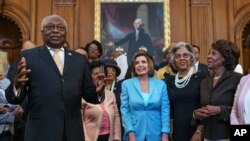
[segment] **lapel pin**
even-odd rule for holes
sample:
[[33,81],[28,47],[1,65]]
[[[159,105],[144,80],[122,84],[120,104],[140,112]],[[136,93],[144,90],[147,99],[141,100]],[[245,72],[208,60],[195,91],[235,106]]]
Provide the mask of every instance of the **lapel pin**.
[[73,55],[71,54],[73,53],[68,53],[69,56]]

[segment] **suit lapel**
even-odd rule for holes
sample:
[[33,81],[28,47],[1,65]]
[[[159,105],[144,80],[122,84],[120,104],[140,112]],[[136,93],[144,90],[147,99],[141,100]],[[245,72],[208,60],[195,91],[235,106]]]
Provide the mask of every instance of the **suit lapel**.
[[68,71],[73,60],[73,54],[67,49],[65,49],[65,55],[64,66],[63,75],[65,75],[67,71]]
[[[134,79],[134,85],[137,92],[141,100],[142,105],[145,107],[144,103],[144,100],[142,95],[142,91],[140,85],[139,79],[136,77]],[[154,96],[154,90],[153,85],[152,78],[149,78],[149,95],[148,105],[146,107],[148,107],[150,102],[149,101],[153,100],[151,99],[153,98],[151,98],[153,94]]]
[[61,75],[52,57],[47,47],[45,46],[43,46],[43,47],[39,49],[39,54],[42,59],[47,63],[49,64],[49,67],[50,65],[53,69],[54,70],[59,74]]
[[141,92],[140,83],[138,77],[135,77],[133,83],[134,86],[136,90],[139,95],[139,98],[140,96],[142,101],[143,99],[143,97]]
[[220,85],[221,83],[221,81],[223,81],[229,77],[231,76],[231,75],[230,71],[225,70],[225,71],[222,75],[220,79],[219,79],[217,83],[213,88],[214,89],[219,86],[217,85]]
[[[153,83],[153,78],[149,78],[149,95],[150,93],[149,97],[149,101],[153,99],[152,98],[151,99],[152,95],[154,95],[154,89],[153,85],[154,81]],[[148,106],[149,104],[151,102],[148,102]]]

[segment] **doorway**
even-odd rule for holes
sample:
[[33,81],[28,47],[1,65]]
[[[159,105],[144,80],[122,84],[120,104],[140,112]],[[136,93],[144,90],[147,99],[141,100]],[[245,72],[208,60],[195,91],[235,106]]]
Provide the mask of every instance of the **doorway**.
[[22,33],[22,32],[18,25],[14,20],[9,17],[2,14],[0,16],[0,50],[8,53],[8,60],[10,64],[13,64],[15,61],[21,49],[23,40]]

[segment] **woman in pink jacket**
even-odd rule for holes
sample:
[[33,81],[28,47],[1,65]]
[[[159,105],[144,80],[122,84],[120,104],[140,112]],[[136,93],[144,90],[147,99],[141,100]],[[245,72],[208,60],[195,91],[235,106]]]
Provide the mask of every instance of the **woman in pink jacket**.
[[249,75],[242,77],[242,78],[239,84],[235,95],[234,102],[230,117],[230,121],[232,125],[237,125],[250,124],[250,86],[250,73]]
[[[121,139],[121,131],[120,118],[116,102],[116,99],[114,93],[108,90],[103,90],[104,95],[103,93],[99,98],[100,104],[95,104],[87,103],[83,98],[82,101],[82,116],[84,132],[85,137],[85,141],[120,141]],[[98,77],[100,77],[104,72],[104,68],[101,62],[99,61],[95,61],[90,63],[91,75],[93,81],[96,86],[98,82],[99,83],[100,83]]]

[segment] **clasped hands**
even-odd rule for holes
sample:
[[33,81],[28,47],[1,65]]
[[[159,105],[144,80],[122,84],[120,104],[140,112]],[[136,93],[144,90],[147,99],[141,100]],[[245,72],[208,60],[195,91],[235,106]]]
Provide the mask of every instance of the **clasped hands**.
[[22,116],[24,111],[23,110],[21,106],[17,106],[12,110],[14,111],[10,111],[9,106],[5,104],[0,104],[0,114],[4,114],[8,112],[13,112],[13,113],[15,117],[15,119],[20,119]]
[[195,110],[193,114],[194,114],[194,118],[198,119],[202,119],[201,120],[209,117],[215,115],[219,114],[221,111],[221,110],[220,106],[208,105],[205,106]]

